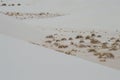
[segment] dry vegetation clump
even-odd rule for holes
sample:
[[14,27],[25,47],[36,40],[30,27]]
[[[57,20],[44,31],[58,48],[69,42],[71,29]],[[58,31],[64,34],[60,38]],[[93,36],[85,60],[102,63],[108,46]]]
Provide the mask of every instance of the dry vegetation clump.
[[98,39],[99,38],[103,37],[101,35],[97,35]]
[[98,52],[94,49],[89,49],[88,52]]
[[68,46],[66,45],[59,45],[58,48],[68,48]]
[[66,38],[62,38],[61,41],[63,41],[68,40]]
[[79,44],[78,47],[81,48],[86,48],[87,46],[83,44]]
[[6,5],[8,4],[4,3],[0,6],[8,6]]
[[88,37],[87,35],[85,39],[90,39],[92,38],[88,35]]
[[55,45],[57,48],[60,44],[56,42],[52,45]]
[[84,43],[84,40],[81,40],[78,42],[83,43]]
[[16,5],[21,6],[21,4],[19,3]]
[[77,34],[76,39],[83,38],[83,36],[82,35],[78,35]]
[[74,45],[74,42],[70,42],[70,45]]
[[70,37],[69,40],[73,40],[74,39]]
[[48,35],[50,36],[46,36],[46,38],[54,38],[54,36],[52,35]]
[[[37,13],[28,13],[14,12],[2,12],[2,14],[6,15],[17,18],[18,19],[22,19],[20,20],[27,19],[31,19],[35,18],[37,19],[44,18],[53,17],[64,16],[59,14],[58,16],[56,12],[55,14],[46,12],[45,14],[45,12]],[[15,6],[16,4],[9,4],[9,6]],[[3,4],[3,6],[7,6],[7,4]],[[22,4],[18,4],[16,5],[20,6]],[[18,13],[19,13],[19,14],[18,15]]]
[[65,54],[70,55],[71,55],[71,51],[66,51]]
[[[54,46],[54,48],[59,50],[65,53],[66,54],[70,55],[74,55],[78,54],[79,56],[79,53],[87,54],[87,52],[89,53],[93,53],[88,55],[90,55],[95,57],[101,62],[106,62],[109,58],[110,60],[115,58],[115,55],[113,53],[118,50],[120,50],[120,39],[116,38],[116,39],[112,37],[112,39],[112,41],[108,42],[108,40],[103,40],[102,42],[101,38],[105,37],[104,36],[100,34],[90,33],[89,35],[87,34],[88,35],[83,35],[82,31],[81,33],[82,35],[75,34],[76,37],[74,38],[76,39],[72,38],[74,36],[69,36],[69,37],[66,35],[65,34],[61,35],[57,36],[59,35],[50,35],[46,36],[46,39],[48,39],[47,43],[51,43],[52,42],[48,40],[54,39],[52,44],[48,44],[48,45],[52,45],[53,48]],[[61,29],[61,33],[63,31],[64,33],[64,30]],[[65,33],[69,32],[70,31],[66,31]],[[107,38],[107,39],[111,39],[111,38]],[[75,33],[74,31],[72,34]]]
[[0,6],[7,6],[5,7],[10,6],[8,7],[13,6],[21,6],[21,3],[8,3],[4,1],[5,2],[1,1]]
[[93,33],[92,32],[91,37],[94,37],[97,36]]
[[95,39],[91,39],[90,42],[90,43],[94,44],[98,44],[101,43],[99,40]]
[[60,42],[60,40],[56,40],[56,42]]
[[102,43],[102,48],[104,49],[108,48],[108,44],[107,46],[108,43]]
[[102,63],[103,62],[106,61],[108,59],[114,59],[115,57],[112,53],[108,52],[105,52],[101,53],[95,53],[94,55],[98,57]]
[[48,40],[46,41],[44,42],[46,43],[52,43],[52,41]]

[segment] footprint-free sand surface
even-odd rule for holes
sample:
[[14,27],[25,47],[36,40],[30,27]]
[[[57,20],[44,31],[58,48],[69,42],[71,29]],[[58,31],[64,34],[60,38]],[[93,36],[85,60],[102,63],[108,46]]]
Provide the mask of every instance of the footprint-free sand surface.
[[[30,43],[48,48],[49,48],[67,55],[74,56],[87,60],[104,65],[110,67],[117,69],[120,69],[120,26],[119,22],[120,16],[119,5],[117,5],[117,2],[111,1],[109,3],[102,1],[94,1],[94,0],[88,3],[88,2],[80,0],[80,2],[76,0],[77,1],[74,1],[73,5],[77,5],[75,7],[69,6],[73,4],[71,3],[66,3],[61,7],[58,6],[60,5],[53,5],[48,8],[46,3],[44,3],[44,7],[40,2],[40,4],[36,3],[36,5],[32,4],[23,4],[23,2],[11,2],[9,3],[6,1],[1,2],[0,11],[0,24],[1,24],[0,28],[0,32],[3,34],[9,35],[17,38],[22,39]],[[51,1],[50,4],[52,3]]]

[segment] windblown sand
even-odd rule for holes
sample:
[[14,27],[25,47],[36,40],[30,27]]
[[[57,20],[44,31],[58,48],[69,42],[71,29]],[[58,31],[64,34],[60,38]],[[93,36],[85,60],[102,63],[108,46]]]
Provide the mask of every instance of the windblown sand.
[[[85,59],[111,67],[115,68],[120,69],[120,32],[116,30],[116,31],[113,30],[118,29],[119,29],[119,26],[115,28],[112,30],[114,28],[109,29],[109,26],[105,27],[102,27],[107,31],[100,31],[101,27],[99,25],[99,28],[97,27],[96,26],[92,28],[90,27],[82,27],[82,23],[83,23],[83,25],[85,20],[85,24],[88,26],[88,24],[92,24],[91,20],[91,16],[82,19],[82,17],[81,11],[79,11],[81,12],[76,14],[81,14],[79,17],[77,15],[73,14],[69,19],[69,16],[67,16],[67,18],[55,19],[52,21],[51,21],[46,22],[46,24],[43,22],[45,26],[47,24],[50,26],[45,28],[47,29],[42,30],[44,27],[40,21],[40,23],[41,26],[39,28],[35,26],[34,29],[28,30],[29,27],[24,27],[22,26],[18,28],[17,29],[16,25],[8,27],[8,25],[5,29],[4,26],[1,30],[3,33],[18,37],[26,40],[33,44],[46,47],[65,54],[79,57]],[[7,3],[4,1],[0,3],[1,10],[0,13],[0,14],[8,16],[13,17],[17,20],[17,19],[24,20],[22,19],[26,20],[27,19],[29,23],[29,20],[36,19],[36,20],[32,22],[37,22],[38,19],[47,18],[57,17],[64,16],[64,15],[60,13],[42,12],[34,13],[36,12],[29,12],[11,11],[5,11],[1,9],[6,7],[20,7],[24,5],[21,3]],[[96,16],[93,17],[95,18],[92,18],[94,25],[96,22],[104,23],[104,20],[102,19],[103,22],[99,21],[99,16],[97,16],[98,18],[98,22],[96,19]],[[77,29],[70,29],[69,26],[70,25],[74,28],[73,24],[78,24]],[[62,24],[63,27],[61,28],[57,28],[59,23]],[[55,27],[53,27],[51,28],[51,24],[52,24],[56,23]],[[118,18],[118,20],[113,23],[115,24],[120,21],[119,20]],[[119,18],[119,16],[113,16],[113,17],[117,18],[115,17]],[[108,18],[106,17],[105,21],[107,22]],[[110,22],[108,21],[109,25],[111,21]],[[64,28],[67,26],[67,29]],[[88,23],[87,25],[87,21],[88,19]],[[55,29],[53,30],[51,29],[53,28]],[[111,16],[110,14],[108,17]],[[89,28],[88,30],[85,29]],[[59,20],[58,21],[58,22],[55,21]],[[78,18],[80,17],[81,19]],[[63,25],[66,24],[68,25]],[[8,31],[6,30],[9,29]],[[74,9],[73,12],[74,13]]]
[[32,42],[33,44],[45,46],[45,47],[50,48],[65,54],[79,57],[85,59],[102,64],[108,66],[109,66],[120,69],[120,38],[120,32],[116,31],[112,33],[111,32],[107,32],[101,31],[102,32],[90,31],[85,31],[85,32],[81,30],[82,31],[76,30],[65,30],[61,28],[60,29],[56,29],[53,34],[46,35],[43,40],[37,43]]

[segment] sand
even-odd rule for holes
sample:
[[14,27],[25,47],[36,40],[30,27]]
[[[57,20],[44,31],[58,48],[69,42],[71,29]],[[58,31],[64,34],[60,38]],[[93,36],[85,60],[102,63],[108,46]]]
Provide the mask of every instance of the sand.
[[[50,11],[51,7],[47,9],[46,8],[45,6],[31,5],[28,6],[27,4],[21,4],[21,6],[11,6],[13,7],[7,6],[2,6],[0,9],[0,25],[1,23],[0,29],[0,33],[12,36],[17,38],[22,39],[30,43],[40,46],[46,47],[65,54],[74,56],[79,57],[83,59],[98,63],[103,65],[117,69],[120,69],[120,52],[119,54],[120,48],[120,34],[119,19],[120,15],[118,13],[120,12],[117,10],[120,6],[116,6],[115,10],[113,6],[113,8],[109,7],[112,5],[114,6],[118,3],[108,4],[106,1],[105,4],[109,6],[105,6],[104,7],[109,11],[105,11],[105,9],[99,7],[103,5],[101,5],[97,2],[93,3],[94,5],[90,2],[89,5],[89,9],[91,9],[91,12],[86,13],[87,9],[83,7],[82,12],[79,10],[78,3],[75,8],[70,11],[67,9],[71,3],[69,5],[65,5],[58,10],[56,9],[60,8],[56,5],[52,5],[57,7],[54,9]],[[37,15],[41,13],[44,13],[44,18],[40,16]],[[45,11],[42,9],[36,9],[40,7],[45,7]],[[84,5],[82,6],[84,6],[88,3],[83,1]],[[100,13],[101,11],[105,13],[104,14]],[[12,13],[12,16],[11,14],[9,15],[8,13]],[[21,14],[26,16],[21,16]],[[95,5],[95,4],[99,4],[99,5]],[[110,13],[111,11],[113,14]],[[108,15],[105,14],[109,13]],[[100,9],[100,11],[97,10]],[[75,2],[74,5],[76,4]]]

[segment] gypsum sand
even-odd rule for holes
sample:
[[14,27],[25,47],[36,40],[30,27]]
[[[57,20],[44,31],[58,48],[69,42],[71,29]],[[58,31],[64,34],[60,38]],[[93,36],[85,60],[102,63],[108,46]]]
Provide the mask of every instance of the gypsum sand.
[[0,14],[2,14],[12,17],[16,17],[14,18],[22,20],[29,19],[36,19],[47,18],[52,17],[50,18],[54,17],[65,16],[63,14],[53,13],[46,12],[34,13],[28,13],[14,12],[0,12]]
[[5,1],[0,1],[0,7],[7,7],[7,6],[11,7],[12,5],[12,7],[17,6],[21,6],[23,4],[19,3],[14,3],[16,2],[9,3]]
[[120,69],[120,38],[120,32],[116,31],[115,34],[112,35],[112,33],[106,32],[102,32],[90,31],[86,32],[80,31],[75,31],[65,30],[61,28],[62,29],[56,29],[55,33],[44,36],[44,40],[43,38],[42,41],[35,43],[37,42],[30,42],[33,44],[37,45],[41,45],[43,46],[54,50],[65,54],[75,56],[91,61],[102,64],[103,65],[108,66],[114,68]]
[[[65,16],[63,14],[55,13],[46,12],[32,13],[28,12],[28,13],[23,12],[25,13],[19,12],[13,12],[9,11],[3,12],[5,11],[0,11],[0,14],[2,14],[12,17],[16,17],[14,18],[22,20],[29,19],[36,19],[47,18],[52,17],[50,18],[54,17]],[[3,7],[12,7],[10,6],[14,7],[17,7],[22,5],[22,3],[9,3],[2,1],[4,2],[0,2],[0,6]]]

